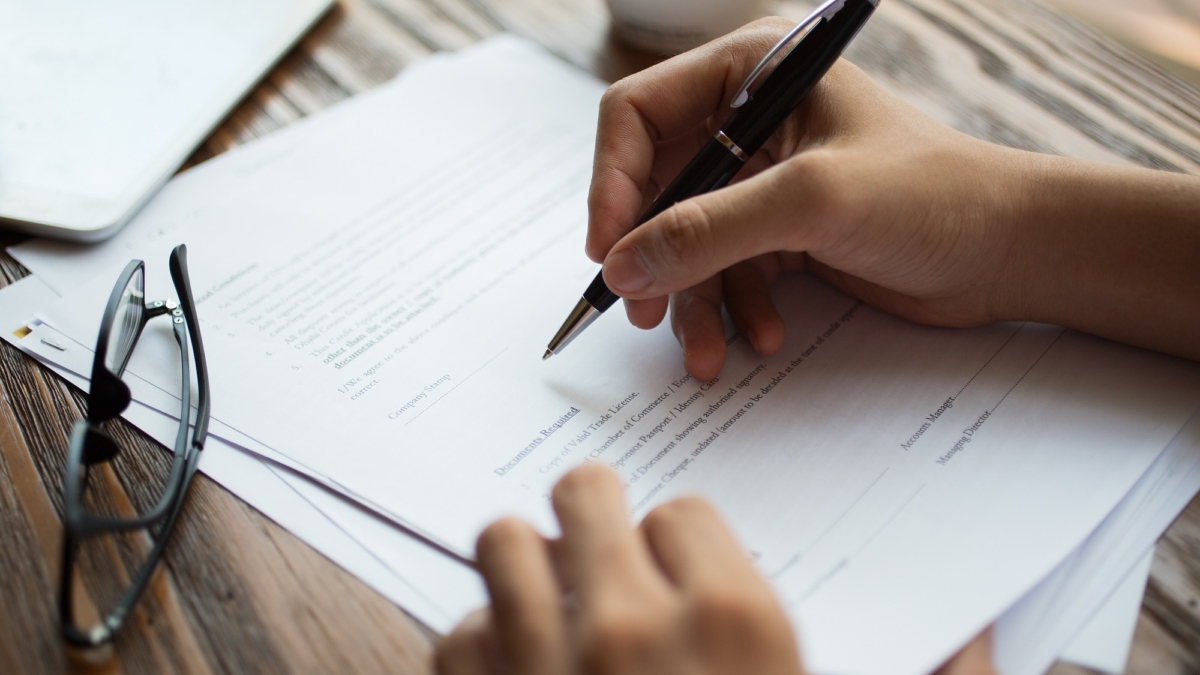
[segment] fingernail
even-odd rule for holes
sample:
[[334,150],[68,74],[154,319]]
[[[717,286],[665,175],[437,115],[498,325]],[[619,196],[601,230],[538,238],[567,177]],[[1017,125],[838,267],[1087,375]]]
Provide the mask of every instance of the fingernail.
[[641,291],[649,286],[655,281],[655,277],[645,269],[641,255],[633,248],[620,251],[609,256],[604,265],[604,279],[611,289],[619,293],[633,293]]

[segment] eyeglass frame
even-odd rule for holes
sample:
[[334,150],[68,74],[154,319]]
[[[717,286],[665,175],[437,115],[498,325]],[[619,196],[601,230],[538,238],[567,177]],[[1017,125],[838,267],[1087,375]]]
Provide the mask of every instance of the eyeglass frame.
[[[168,265],[180,304],[159,300],[145,303],[133,338],[114,372],[107,363],[109,337],[129,283],[140,270],[144,297],[146,264],[140,259],[131,260],[119,276],[105,308],[94,357],[86,418],[76,421],[72,431],[64,473],[64,532],[60,576],[59,601],[60,626],[65,640],[76,647],[98,647],[111,641],[149,582],[169,540],[191,484],[207,435],[210,408],[207,366],[187,266],[186,245],[180,244],[171,251]],[[180,426],[176,436],[172,465],[158,502],[147,511],[132,518],[109,517],[87,512],[82,504],[90,466],[116,458],[121,448],[100,426],[121,414],[133,400],[130,390],[122,376],[149,320],[170,315],[175,339],[179,348],[182,371]],[[87,537],[155,527],[153,547],[128,587],[96,626],[86,631],[75,625],[73,593],[74,564],[79,543]],[[191,367],[188,356],[189,337],[197,375],[197,413],[191,426]]]

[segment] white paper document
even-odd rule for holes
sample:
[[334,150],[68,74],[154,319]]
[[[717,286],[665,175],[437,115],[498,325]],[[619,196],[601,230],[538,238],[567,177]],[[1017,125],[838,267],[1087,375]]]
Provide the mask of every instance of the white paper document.
[[[722,374],[707,383],[687,377],[669,328],[638,332],[616,315],[601,319],[564,354],[543,363],[543,347],[596,270],[581,254],[599,84],[522,43],[505,38],[447,88],[450,58],[404,74],[404,86],[378,91],[350,113],[299,124],[189,172],[166,187],[114,244],[146,260],[150,297],[168,294],[167,251],[185,241],[211,375],[213,419],[253,445],[467,558],[479,529],[498,516],[516,514],[555,532],[545,495],[558,476],[584,461],[608,464],[624,479],[634,517],[675,496],[698,492],[713,501],[777,588],[799,627],[810,668],[821,673],[927,673],[1039,584],[1091,535],[1161,454],[1200,403],[1200,366],[1050,326],[1005,323],[972,330],[933,329],[904,322],[853,300],[808,277],[789,277],[774,290],[789,333],[781,353],[765,359],[735,336]],[[97,282],[75,287],[38,317],[79,346],[93,342],[109,285]],[[150,341],[134,355],[129,374],[169,396],[179,385],[167,341]]]
[[[279,455],[221,425],[214,426],[200,469],[439,632],[446,632],[469,611],[486,601],[478,576],[458,560],[423,543],[406,532],[289,471],[253,457],[220,437],[224,433],[259,453],[275,457]],[[1112,542],[1093,536],[1045,581],[998,620],[994,653],[1003,675],[1042,672],[1041,660],[1087,619],[1087,624],[1063,653],[1063,658],[1111,672],[1119,672],[1129,648],[1148,569],[1132,571],[1091,619],[1086,618],[1116,578],[1093,570],[1088,560],[1107,559],[1121,552]],[[1111,529],[1109,522],[1122,523],[1128,532],[1157,536],[1200,484],[1194,480],[1182,489],[1162,479],[1200,461],[1200,439],[1184,434],[1167,451],[1181,454],[1182,462],[1162,455],[1100,528]],[[43,324],[19,340],[13,332],[4,334],[11,343],[49,364],[79,387],[86,387],[92,352]],[[140,402],[154,401],[159,413],[137,402],[123,416],[157,438],[169,443],[176,429],[177,400],[129,375],[126,379]],[[21,326],[39,307],[52,303],[58,297],[33,276],[0,291],[0,321],[7,327]],[[36,272],[58,278],[61,271],[75,272],[87,263],[76,260],[54,263],[48,259],[33,263]],[[1131,508],[1159,513],[1155,519],[1122,517]],[[1143,498],[1159,503],[1168,498],[1168,508],[1145,508]],[[151,335],[145,339],[170,339],[169,335]],[[1053,631],[1045,630],[1050,624],[1066,628]],[[1138,487],[1152,484],[1154,491]]]
[[1153,559],[1153,550],[1150,550],[1109,597],[1089,622],[1072,640],[1068,646],[1060,655],[1060,659],[1113,675],[1121,675],[1125,670]]
[[[1055,571],[1040,583],[1037,589],[1014,606],[996,626],[994,634],[997,647],[997,668],[1006,675],[1036,675],[1045,671],[1079,633],[1081,618],[1091,616],[1118,588],[1120,582],[1143,561],[1146,553],[1200,489],[1200,414],[1192,418],[1108,518],[1090,534],[1083,547],[1066,558]],[[1062,597],[1080,598],[1068,612],[1055,611],[1056,600]],[[1104,551],[1105,555],[1087,555],[1089,549]]]

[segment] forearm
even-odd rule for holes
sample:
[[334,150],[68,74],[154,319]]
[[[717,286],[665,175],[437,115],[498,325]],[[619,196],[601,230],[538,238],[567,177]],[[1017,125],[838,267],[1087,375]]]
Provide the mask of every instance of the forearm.
[[1122,342],[1200,360],[1200,178],[1192,176],[1020,152],[1023,166],[1017,203],[1022,206],[1012,212],[1016,234],[1008,285],[1014,292],[1000,312],[1005,317],[1060,324]]

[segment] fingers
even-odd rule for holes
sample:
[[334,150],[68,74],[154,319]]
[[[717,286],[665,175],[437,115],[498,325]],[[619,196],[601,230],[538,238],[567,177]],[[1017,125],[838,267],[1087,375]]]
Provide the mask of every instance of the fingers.
[[646,516],[640,527],[646,542],[662,569],[675,584],[686,589],[717,587],[728,587],[740,580],[757,580],[758,576],[749,560],[713,508],[703,499],[691,497],[678,499],[658,507]]
[[489,526],[481,535],[477,544],[478,563],[492,599],[492,609],[500,651],[509,670],[520,675],[564,673],[569,658],[561,604],[561,593],[547,543],[531,526],[518,520],[506,519]]
[[760,58],[791,25],[782,19],[769,19],[758,22],[717,41],[618,82],[605,95],[601,103],[593,178],[589,198],[589,221],[587,253],[594,261],[601,261],[612,245],[633,226],[640,213],[642,197],[656,160],[655,143],[671,140],[705,126],[705,122],[733,93]]
[[466,617],[458,627],[438,644],[435,660],[436,670],[439,675],[490,675],[500,672],[497,662],[494,628],[487,610],[477,610]]
[[627,590],[652,580],[653,564],[629,522],[622,487],[614,473],[602,465],[588,464],[569,472],[553,489],[553,505],[561,525],[562,534],[559,549],[562,575],[568,588],[577,592],[582,607],[594,604],[597,598],[621,589]]
[[776,255],[765,255],[733,266],[724,272],[723,281],[725,301],[735,325],[740,333],[748,339],[757,352],[764,355],[773,355],[782,347],[785,334],[784,323],[770,296],[770,285],[780,274],[780,264]]
[[740,262],[772,251],[803,251],[823,247],[839,235],[836,223],[852,221],[861,205],[850,197],[854,186],[846,184],[838,174],[842,169],[827,150],[814,150],[725,188],[681,202],[623,237],[606,256],[603,273],[606,284],[616,293],[626,298],[647,299],[687,289]]
[[718,375],[724,363],[726,354],[725,329],[721,314],[722,285],[720,276],[715,276],[694,287],[674,294],[671,304],[671,326],[683,350],[685,370],[699,381],[709,381]]
[[623,300],[628,318],[633,325],[642,329],[650,329],[655,327],[661,322],[665,315],[668,307],[668,298],[664,297],[643,300]]
[[765,581],[761,578],[730,532],[707,502],[697,498],[684,498],[660,506],[645,517],[641,527],[645,539],[663,570],[681,591],[692,614],[698,635],[697,647],[715,672],[764,672],[801,673],[794,637],[781,608]]
[[[478,559],[493,599],[491,614],[476,613],[439,646],[437,665],[442,675],[462,675],[591,672],[667,672],[687,663],[696,671],[802,673],[791,627],[773,595],[709,505],[697,499],[682,499],[654,510],[637,532],[629,525],[620,483],[608,468],[593,464],[575,469],[561,479],[551,496],[563,530],[554,547],[565,584],[557,585],[550,564],[550,545],[525,524],[510,519],[493,525],[479,538]],[[567,611],[560,600],[564,586],[576,600]]]
[[[776,353],[782,346],[785,334],[784,324],[770,297],[769,286],[781,272],[781,260],[775,255],[766,255],[735,265],[719,276],[713,277],[696,286],[674,294],[671,303],[672,328],[683,350],[685,370],[700,381],[707,381],[717,376],[723,366],[726,354],[725,326],[721,316],[722,297],[739,332],[747,338],[759,353],[769,355]],[[626,300],[627,306],[637,303],[650,303],[654,300]]]

